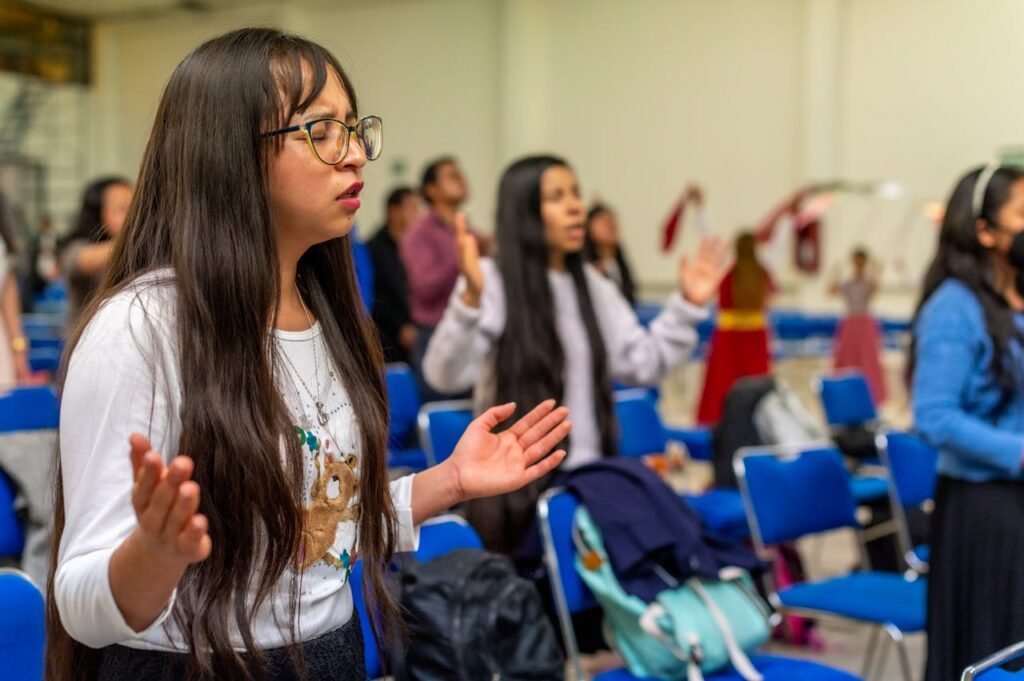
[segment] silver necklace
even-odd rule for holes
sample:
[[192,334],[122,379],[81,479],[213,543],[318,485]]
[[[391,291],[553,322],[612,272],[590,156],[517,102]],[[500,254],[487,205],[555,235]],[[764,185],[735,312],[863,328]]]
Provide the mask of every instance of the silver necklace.
[[[313,346],[314,378],[316,386],[316,392],[314,393],[305,382],[301,375],[297,370],[286,353],[282,352],[294,375],[298,377],[303,386],[310,395],[314,403],[317,415],[317,420],[322,427],[326,426],[329,420],[329,415],[325,412],[319,376],[319,365],[317,349],[318,344],[315,337],[313,339]],[[296,283],[295,288],[296,293],[310,329],[314,328],[311,316],[307,308]]]

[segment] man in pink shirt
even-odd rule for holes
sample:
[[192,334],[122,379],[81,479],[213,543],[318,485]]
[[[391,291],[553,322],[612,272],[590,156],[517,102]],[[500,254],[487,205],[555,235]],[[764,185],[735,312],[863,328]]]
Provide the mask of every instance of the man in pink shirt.
[[423,175],[421,191],[429,207],[428,212],[409,229],[400,246],[400,252],[408,278],[410,317],[418,328],[415,358],[416,372],[422,400],[427,401],[454,397],[437,393],[423,379],[419,360],[424,354],[434,329],[442,317],[459,275],[454,223],[455,216],[469,196],[468,184],[455,159],[451,157],[442,157],[428,164]]

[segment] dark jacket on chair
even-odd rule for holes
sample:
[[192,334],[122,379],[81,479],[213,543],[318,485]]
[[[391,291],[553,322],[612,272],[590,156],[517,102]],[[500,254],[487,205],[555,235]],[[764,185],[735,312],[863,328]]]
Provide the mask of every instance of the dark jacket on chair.
[[625,591],[649,602],[668,586],[660,571],[681,583],[693,576],[717,578],[720,569],[726,566],[735,566],[759,572],[764,566],[750,551],[713,535],[703,524],[698,514],[653,471],[636,459],[615,458],[597,462],[569,472],[561,482],[587,509],[596,525],[600,528],[612,568]]

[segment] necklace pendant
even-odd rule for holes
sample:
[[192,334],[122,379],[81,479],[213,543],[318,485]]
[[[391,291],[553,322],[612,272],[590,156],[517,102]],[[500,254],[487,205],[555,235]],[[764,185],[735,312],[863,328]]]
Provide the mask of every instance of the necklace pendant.
[[319,401],[315,403],[317,413],[317,417],[318,421],[321,426],[326,426],[329,420],[327,416],[324,411],[324,407],[323,403]]

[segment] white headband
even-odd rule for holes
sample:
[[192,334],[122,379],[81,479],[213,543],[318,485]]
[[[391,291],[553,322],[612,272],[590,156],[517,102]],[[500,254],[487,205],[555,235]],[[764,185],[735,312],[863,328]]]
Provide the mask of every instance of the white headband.
[[982,169],[977,178],[974,187],[972,197],[972,215],[975,220],[980,219],[985,193],[992,178],[1001,165],[998,161],[991,161]]

